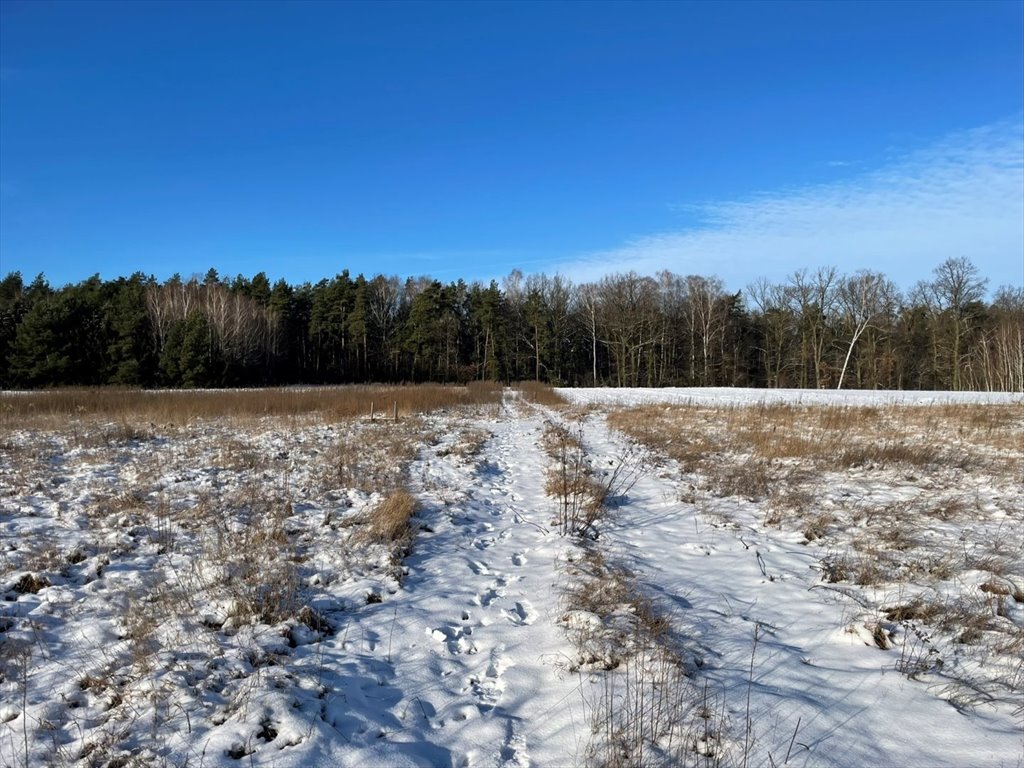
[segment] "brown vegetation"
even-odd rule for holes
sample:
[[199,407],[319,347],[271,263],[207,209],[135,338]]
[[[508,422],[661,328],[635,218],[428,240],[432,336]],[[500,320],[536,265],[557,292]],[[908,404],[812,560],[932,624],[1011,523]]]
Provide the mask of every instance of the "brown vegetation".
[[550,385],[537,381],[521,381],[514,385],[514,388],[520,392],[522,398],[529,402],[540,405],[555,407],[561,407],[567,405],[567,401]]
[[407,544],[413,535],[410,520],[417,508],[417,503],[414,497],[405,490],[398,490],[387,496],[370,512],[367,526],[364,530],[365,537],[370,541],[387,544]]
[[857,467],[881,468],[896,466],[925,470],[952,467],[990,466],[994,469],[1019,468],[1022,460],[1018,449],[1024,440],[1024,415],[1019,405],[971,405],[856,407],[815,407],[764,403],[752,406],[649,406],[619,411],[609,416],[610,425],[674,458],[685,470],[706,472],[721,464],[722,454],[733,454],[747,461],[778,467],[785,462],[821,470],[839,470]]
[[70,419],[99,419],[112,424],[91,439],[106,443],[147,439],[155,425],[188,424],[202,420],[247,419],[265,417],[316,417],[327,421],[371,415],[371,406],[379,419],[392,418],[396,404],[399,417],[456,407],[497,405],[501,398],[501,386],[492,382],[474,382],[464,386],[426,384],[409,386],[359,385],[337,387],[224,390],[148,390],[105,388],[79,388],[4,394],[0,397],[0,429],[49,428],[68,425]]

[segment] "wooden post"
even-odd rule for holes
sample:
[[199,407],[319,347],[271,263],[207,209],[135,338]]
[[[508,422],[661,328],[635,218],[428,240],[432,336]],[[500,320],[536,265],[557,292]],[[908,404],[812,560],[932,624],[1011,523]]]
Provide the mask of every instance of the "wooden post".
[[398,408],[397,401],[394,401],[394,410],[393,414],[394,416],[394,420],[397,424],[398,418]]
[[372,400],[370,403],[370,421],[372,422],[374,419],[374,404]]

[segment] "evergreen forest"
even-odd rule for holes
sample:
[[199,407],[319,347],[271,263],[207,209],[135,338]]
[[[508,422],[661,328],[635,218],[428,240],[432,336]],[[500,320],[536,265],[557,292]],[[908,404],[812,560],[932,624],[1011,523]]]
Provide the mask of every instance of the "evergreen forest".
[[57,288],[40,275],[28,283],[15,271],[0,282],[0,384],[6,389],[112,385],[151,388],[310,385],[376,382],[447,382],[536,380],[564,386],[716,386],[1024,391],[1024,287],[1007,285],[990,292],[987,281],[967,258],[948,259],[910,290],[903,293],[883,274],[865,270],[845,275],[835,269],[797,270],[780,283],[760,279],[738,292],[729,292],[719,278],[661,272],[650,277],[626,272],[579,285],[559,275],[512,273],[488,284],[343,272],[315,283],[272,282],[265,273],[224,278],[215,270],[185,279],[177,275],[163,282],[141,273],[106,281],[97,276]]

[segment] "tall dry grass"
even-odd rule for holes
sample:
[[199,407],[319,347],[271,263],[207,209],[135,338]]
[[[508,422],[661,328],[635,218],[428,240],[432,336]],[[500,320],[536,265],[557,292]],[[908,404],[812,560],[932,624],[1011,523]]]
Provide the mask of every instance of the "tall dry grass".
[[522,398],[527,401],[535,404],[553,407],[562,407],[568,405],[568,401],[556,392],[554,388],[549,385],[535,381],[523,381],[515,384],[514,388],[520,392]]
[[317,417],[327,420],[369,416],[372,408],[379,419],[393,416],[396,406],[399,417],[458,407],[497,405],[501,402],[502,388],[493,382],[474,382],[464,386],[429,384],[403,386],[381,385],[359,385],[336,387],[223,390],[149,390],[106,388],[77,388],[0,394],[0,429],[46,428],[67,423],[68,419],[92,417],[124,426],[126,438],[141,424],[184,424],[207,419],[247,419],[271,416],[284,417]]
[[814,407],[774,403],[749,406],[646,406],[618,411],[609,416],[610,425],[676,459],[686,471],[705,469],[721,463],[719,457],[730,452],[754,462],[775,463],[788,460],[818,469],[838,470],[861,466],[878,468],[892,466],[926,469],[941,466],[967,469],[977,466],[1020,471],[1021,459],[1020,445],[1024,444],[1024,410],[1016,405],[963,404],[936,406],[843,407],[831,406]]

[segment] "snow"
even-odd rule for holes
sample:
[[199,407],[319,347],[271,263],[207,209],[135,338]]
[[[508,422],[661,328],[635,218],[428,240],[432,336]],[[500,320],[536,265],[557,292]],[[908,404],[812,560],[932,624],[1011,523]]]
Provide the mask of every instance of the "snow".
[[556,389],[558,393],[571,402],[578,404],[622,405],[661,404],[690,405],[722,404],[743,405],[782,403],[794,405],[829,405],[850,406],[873,405],[928,405],[961,403],[1024,404],[1024,393],[927,391],[773,389],[689,387],[685,388],[624,388]]
[[[713,743],[696,740],[682,753],[691,764],[704,764],[695,747],[732,764],[810,766],[1018,766],[1024,759],[1021,695],[965,705],[938,670],[910,676],[897,670],[912,644],[897,621],[891,650],[878,648],[863,606],[821,578],[827,545],[811,545],[797,532],[765,524],[761,503],[738,499],[694,499],[688,478],[670,459],[648,456],[604,421],[609,409],[645,403],[756,403],[845,404],[1024,403],[1023,395],[682,389],[650,390],[559,390],[569,401],[590,407],[579,415],[524,403],[510,390],[501,408],[439,412],[405,424],[269,420],[154,428],[151,438],[121,442],[89,438],[97,427],[81,423],[52,433],[17,429],[0,441],[0,662],[0,764],[104,765],[119,759],[135,764],[325,766],[566,766],[593,762],[599,701],[626,669],[583,663],[574,635],[599,632],[608,619],[568,602],[576,567],[588,550],[627,570],[639,591],[669,619],[691,691],[707,691],[723,714],[721,737]],[[615,498],[593,541],[559,535],[552,524],[557,504],[544,490],[552,460],[541,446],[550,422],[578,430],[595,469],[636,461],[635,484]],[[401,476],[419,503],[410,550],[402,554],[360,535],[385,489],[347,479],[370,478],[368,464],[337,473],[338,452],[354,448],[365,457],[382,450],[385,464],[371,472],[379,486]],[[969,524],[1012,541],[1024,535],[1021,492],[974,476],[964,478],[984,515]],[[886,476],[861,482],[835,478],[820,503],[837,505],[850,490],[893,502],[921,495],[914,482]],[[409,461],[398,458],[398,430],[417,443]],[[1024,610],[1011,600],[1006,619],[1024,633]],[[960,535],[967,522],[943,522],[936,535]],[[264,614],[241,609],[268,600],[282,609]],[[954,577],[972,585],[988,574],[963,572]],[[669,760],[655,749],[647,763]],[[625,605],[611,621],[629,620]]]

